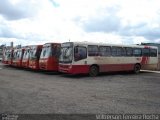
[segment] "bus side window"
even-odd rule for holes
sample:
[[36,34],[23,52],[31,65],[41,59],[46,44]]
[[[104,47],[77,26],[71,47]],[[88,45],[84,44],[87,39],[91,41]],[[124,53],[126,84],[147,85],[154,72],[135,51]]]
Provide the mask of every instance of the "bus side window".
[[126,56],[132,56],[133,52],[132,48],[127,47],[126,50]]
[[157,57],[157,50],[155,49],[150,49],[150,56],[153,57]]
[[100,46],[99,49],[99,55],[102,56],[111,56],[111,47],[107,46]]
[[75,61],[77,61],[87,58],[87,48],[82,46],[76,46],[74,50],[74,57]]
[[142,51],[142,55],[148,57],[150,56],[150,49],[148,48],[143,48]]
[[137,48],[133,49],[133,55],[136,56],[141,56],[142,54],[142,50],[140,48]]
[[126,49],[124,48],[122,48],[122,53],[121,51],[122,56],[126,56]]
[[123,49],[124,48],[118,47],[112,47],[112,56],[120,56],[118,57],[124,56],[125,52]]
[[122,52],[124,50],[120,47],[117,47],[117,56],[122,56]]
[[112,47],[111,52],[112,50],[112,56],[117,56],[117,48],[116,47]]
[[98,46],[96,45],[88,45],[88,56],[98,56],[99,54]]

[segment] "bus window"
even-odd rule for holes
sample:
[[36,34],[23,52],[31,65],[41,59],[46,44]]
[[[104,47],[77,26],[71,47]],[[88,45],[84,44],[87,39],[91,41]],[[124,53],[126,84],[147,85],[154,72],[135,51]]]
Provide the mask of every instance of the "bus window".
[[44,58],[46,55],[46,50],[44,50],[42,54]]
[[60,45],[54,45],[52,51],[52,56],[56,56],[54,57],[59,58],[61,47],[60,49]]
[[40,59],[40,55],[41,55],[42,48],[38,48],[35,55],[36,55],[38,61]]
[[124,48],[122,48],[121,54],[122,56],[126,56],[126,49]]
[[122,48],[121,47],[117,47],[117,56],[122,56]]
[[112,47],[112,56],[122,56],[122,51],[123,51],[121,47]]
[[78,46],[76,46],[74,50],[74,55],[75,61],[81,60],[87,58],[87,51],[86,47]]
[[88,45],[88,56],[98,56],[98,50],[99,52],[98,47],[97,45]]
[[111,47],[105,46],[100,46],[99,49],[100,56],[111,56]]
[[132,48],[127,47],[126,50],[126,56],[132,56],[133,52]]
[[29,50],[27,50],[29,49],[25,50],[23,57],[24,59],[28,59],[29,57]]
[[46,58],[51,56],[52,50],[51,52],[51,47],[50,46],[46,46],[42,48],[42,52],[40,58]]
[[140,48],[137,48],[133,49],[133,55],[136,56],[141,56],[142,54],[142,50]]
[[157,57],[157,50],[155,49],[150,49],[150,56],[153,57]]
[[146,48],[142,49],[142,55],[145,56],[149,57],[150,56],[150,52],[149,48]]
[[116,47],[112,47],[112,56],[116,56],[117,55],[117,51]]

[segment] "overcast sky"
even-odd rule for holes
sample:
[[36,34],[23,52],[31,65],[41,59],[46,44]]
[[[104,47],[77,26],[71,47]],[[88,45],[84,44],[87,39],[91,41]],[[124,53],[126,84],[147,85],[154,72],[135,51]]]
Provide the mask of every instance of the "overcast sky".
[[9,42],[13,41],[16,44],[28,45],[33,44],[43,44],[49,42],[57,42],[78,41],[88,41],[109,43],[122,44],[138,44],[142,42],[155,42],[160,43],[160,0],[0,0],[0,44],[5,44],[9,45]]

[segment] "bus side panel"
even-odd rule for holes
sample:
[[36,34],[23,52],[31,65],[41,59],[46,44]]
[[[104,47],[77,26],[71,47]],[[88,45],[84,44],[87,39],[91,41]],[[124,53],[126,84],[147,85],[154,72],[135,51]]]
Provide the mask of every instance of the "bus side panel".
[[88,65],[73,65],[71,71],[72,74],[85,73],[89,73],[89,70],[90,66]]
[[[134,69],[134,65],[137,63],[140,63],[141,59],[141,57],[133,58],[135,57],[98,57],[93,61],[93,59],[89,59],[94,62],[94,64],[95,64],[99,65],[100,69],[100,72],[105,72],[120,71],[129,71]],[[88,63],[91,64],[91,63],[92,62]]]
[[101,64],[100,67],[100,72],[106,72],[119,71],[126,71],[133,70],[134,66],[134,64]]
[[90,65],[67,65],[69,64],[65,65],[59,64],[59,71],[62,72],[72,74],[78,74],[85,73],[83,74],[88,73],[89,73],[89,71]]
[[[147,57],[147,58],[143,64],[142,62],[142,69],[147,70],[158,70],[158,57]],[[142,57],[142,59],[144,58],[146,57]]]

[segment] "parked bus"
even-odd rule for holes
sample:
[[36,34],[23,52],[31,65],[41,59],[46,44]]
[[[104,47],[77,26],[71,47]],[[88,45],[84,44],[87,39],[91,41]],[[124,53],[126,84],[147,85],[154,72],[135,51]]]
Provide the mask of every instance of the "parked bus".
[[3,52],[2,63],[10,65],[12,64],[13,54],[13,50],[14,52],[13,48],[8,48],[7,50],[7,48],[3,50]]
[[12,47],[9,51],[10,55],[9,53],[8,61],[8,64],[11,65],[12,65],[13,59],[13,55],[14,49]]
[[65,73],[75,74],[86,73],[90,75],[91,76],[97,76],[99,72],[103,72],[122,71],[134,71],[135,73],[139,73],[141,68],[142,69],[155,69],[157,68],[158,58],[158,48],[156,47],[150,46],[130,45],[118,45],[104,44],[98,43],[78,42],[68,42],[61,44],[61,52],[59,62],[59,71]]
[[12,66],[18,67],[22,67],[22,60],[24,52],[25,49],[23,48],[16,48],[15,50],[14,48],[13,57]]
[[24,54],[22,60],[22,67],[25,68],[29,68],[29,63],[30,53],[31,47],[30,46],[26,46],[24,50]]
[[36,70],[40,69],[39,68],[39,61],[42,49],[42,45],[34,45],[36,46],[32,46],[30,50],[30,54],[29,63],[29,68]]
[[42,51],[40,57],[39,63],[39,67],[41,70],[52,71],[58,71],[58,60],[60,52],[60,48],[61,44],[59,43],[47,43],[43,45]]

